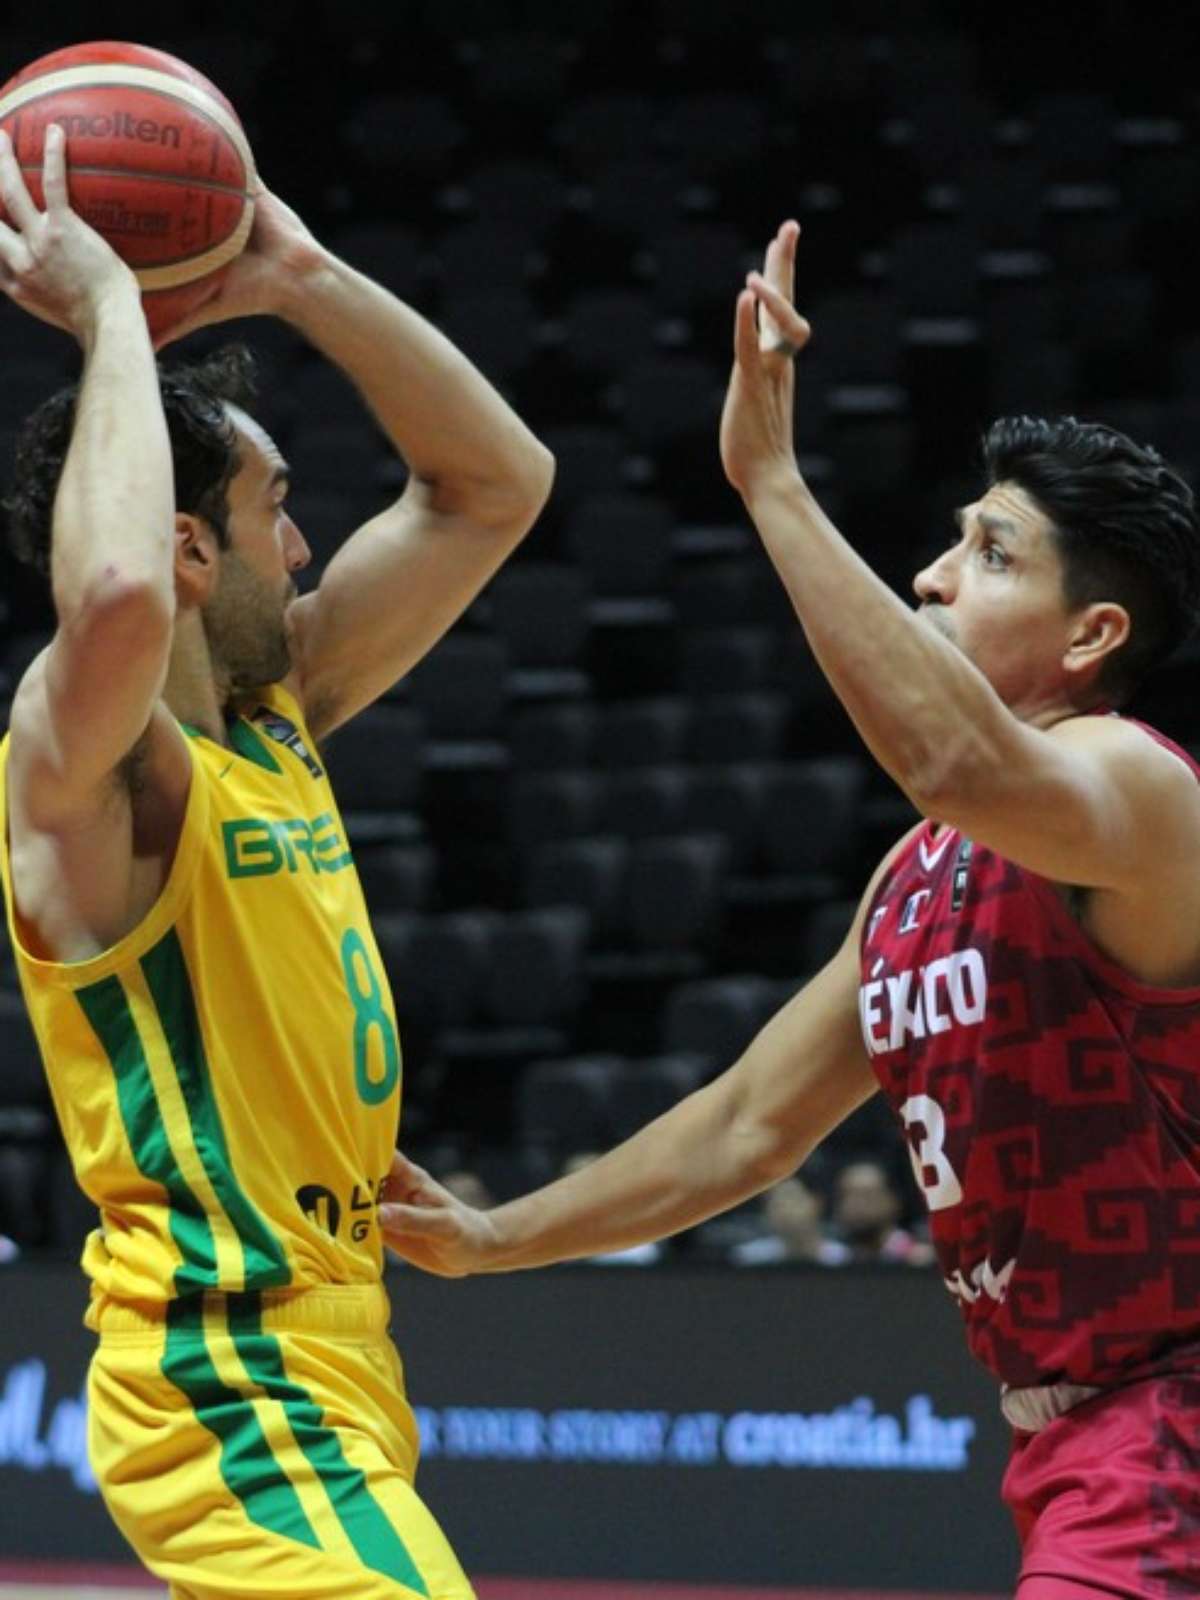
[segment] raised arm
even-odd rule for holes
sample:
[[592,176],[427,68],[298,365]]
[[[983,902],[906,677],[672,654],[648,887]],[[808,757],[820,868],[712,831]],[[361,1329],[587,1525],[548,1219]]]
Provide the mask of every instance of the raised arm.
[[[946,823],[1048,879],[1095,892],[1088,924],[1120,961],[1153,981],[1195,982],[1200,875],[1186,865],[1200,859],[1200,788],[1182,762],[1136,727],[1107,717],[1065,715],[1055,702],[1042,714],[1035,703],[1016,715],[977,665],[938,628],[925,621],[870,570],[823,513],[798,470],[793,443],[794,354],[806,344],[810,328],[791,303],[798,226],[786,222],[769,248],[763,274],[753,273],[737,304],[734,364],[722,424],[721,447],[727,475],[741,494],[823,670],[871,751],[923,814]],[[1015,537],[1007,549],[966,518],[964,549],[985,568],[993,588],[1022,583],[1032,558]],[[1064,646],[1064,664],[1084,679],[1122,613],[1112,606],[1095,608],[1096,622]],[[1105,912],[1106,894],[1114,903],[1114,917]]]
[[11,224],[0,226],[4,289],[18,305],[73,332],[83,348],[83,371],[70,444],[54,504],[50,571],[58,626],[51,643],[26,674],[14,699],[10,763],[14,818],[50,833],[85,819],[103,805],[113,773],[146,728],[165,677],[174,615],[173,577],[174,513],[171,460],[155,365],[135,278],[104,241],[69,208],[64,139],[57,127],[47,132],[44,166],[45,212],[33,206],[6,135],[0,135],[0,188]]
[[290,612],[300,692],[314,733],[325,734],[394,684],[445,632],[532,524],[549,494],[553,459],[490,384],[453,345],[415,311],[321,247],[289,209],[266,190],[257,197],[255,228],[248,250],[235,264],[223,291],[183,328],[250,313],[274,314],[289,322],[354,382],[410,471],[409,487],[399,501],[359,529],[331,560],[317,590],[295,601]]
[[863,919],[891,856],[872,877],[851,929],[837,955],[763,1029],[740,1058],[723,1075],[686,1098],[614,1150],[579,1171],[494,1210],[482,1212],[463,1205],[416,1165],[397,1155],[380,1215],[385,1241],[394,1252],[426,1270],[449,1276],[532,1267],[617,1250],[672,1234],[734,1206],[794,1170],[825,1135],[867,1098],[877,1086],[862,1041],[858,1014],[859,944]]

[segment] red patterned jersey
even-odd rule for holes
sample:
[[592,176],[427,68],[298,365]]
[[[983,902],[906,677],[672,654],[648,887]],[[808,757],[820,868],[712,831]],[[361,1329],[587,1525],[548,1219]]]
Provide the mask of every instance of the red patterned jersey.
[[[1017,1386],[1064,1381],[1103,1385],[1164,1364],[1200,1366],[1200,1117],[1200,987],[1177,991],[1140,984],[1099,951],[1075,920],[1059,887],[953,831],[928,822],[898,855],[869,907],[862,940],[861,1022],[877,1075],[905,1128],[947,1286],[961,1304],[971,1351],[1004,1382]],[[1148,729],[1150,735],[1199,770],[1177,746]]]

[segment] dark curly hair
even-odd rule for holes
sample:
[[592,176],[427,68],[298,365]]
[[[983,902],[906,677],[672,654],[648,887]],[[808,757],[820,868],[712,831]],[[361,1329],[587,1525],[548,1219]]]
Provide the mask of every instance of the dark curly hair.
[[[246,346],[231,343],[196,364],[159,367],[160,387],[172,453],[176,509],[204,517],[213,527],[222,546],[228,543],[226,491],[239,466],[236,433],[225,406],[245,407],[256,394],[256,362]],[[17,558],[49,576],[54,502],[73,430],[78,383],[56,392],[27,418],[17,437],[11,486],[3,501],[9,546]]]
[[1104,663],[1097,686],[1111,704],[1120,704],[1130,696],[1147,673],[1169,655],[1200,622],[1200,530],[1193,491],[1152,447],[1139,445],[1112,428],[1066,416],[1051,420],[1023,416],[998,419],[988,428],[981,445],[988,483],[1013,482],[1035,501],[1050,522],[1062,564],[1064,601],[1071,611],[1104,599],[1124,606],[1131,620],[1129,639]]

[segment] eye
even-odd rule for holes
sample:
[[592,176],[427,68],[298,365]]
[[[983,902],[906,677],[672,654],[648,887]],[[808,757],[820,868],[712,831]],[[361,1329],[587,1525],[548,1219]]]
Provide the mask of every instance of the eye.
[[991,541],[986,541],[981,548],[981,558],[984,564],[995,569],[1003,569],[1008,567],[1011,563],[1008,553],[998,544]]

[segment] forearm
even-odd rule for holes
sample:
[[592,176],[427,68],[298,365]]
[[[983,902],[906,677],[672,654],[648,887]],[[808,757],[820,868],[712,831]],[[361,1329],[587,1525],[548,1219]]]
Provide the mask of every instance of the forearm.
[[732,1113],[720,1080],[681,1102],[616,1149],[571,1175],[487,1213],[495,1231],[495,1247],[481,1271],[507,1271],[616,1251],[673,1234],[717,1214],[765,1188],[783,1172],[771,1160],[758,1128]]
[[52,585],[58,615],[64,619],[90,599],[135,587],[160,596],[164,605],[173,610],[174,489],[171,454],[151,341],[133,278],[112,289],[83,340],[84,364],[69,446],[54,503],[52,538]]
[[1001,747],[1011,717],[982,674],[954,645],[925,623],[860,559],[823,512],[797,472],[778,470],[756,482],[745,495],[746,507],[783,582],[821,668],[874,756],[916,803],[941,792],[947,775]]
[[390,293],[324,251],[292,283],[279,313],[352,379],[412,472],[431,487],[435,511],[466,514],[482,522],[531,521],[548,492],[552,471],[551,456],[474,366],[432,325]]

